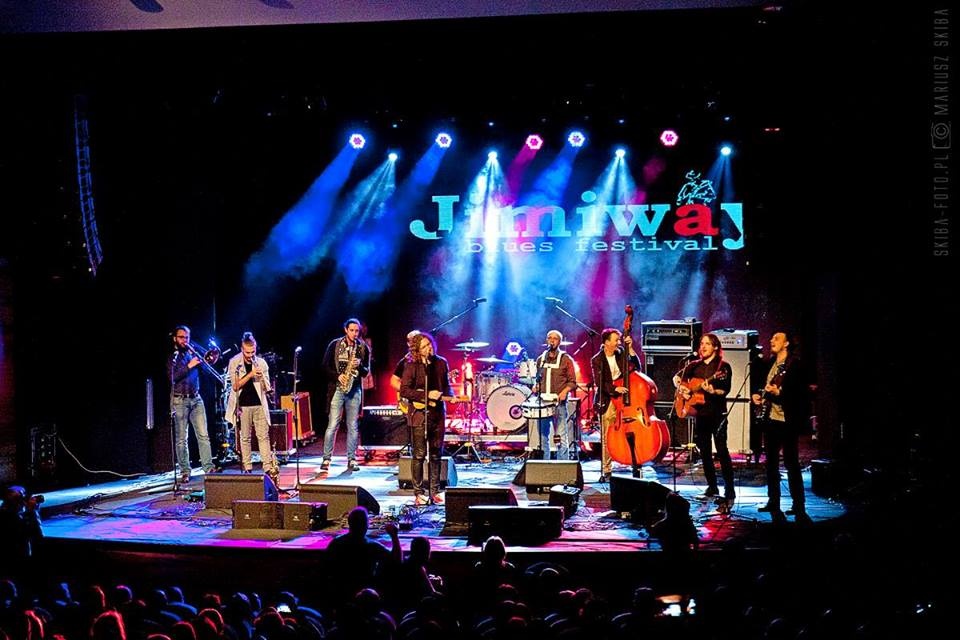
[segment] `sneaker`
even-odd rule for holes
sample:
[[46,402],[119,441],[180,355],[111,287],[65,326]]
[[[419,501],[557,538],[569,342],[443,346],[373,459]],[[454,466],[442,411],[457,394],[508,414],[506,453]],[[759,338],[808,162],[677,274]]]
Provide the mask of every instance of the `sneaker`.
[[795,513],[795,523],[802,525],[807,525],[812,524],[812,520],[810,516],[804,511],[800,511]]
[[347,466],[349,471],[360,471],[360,467],[356,460],[352,459],[348,461],[348,465]]
[[719,496],[719,489],[715,486],[710,486],[704,491],[704,496],[709,497]]
[[805,512],[804,507],[797,508],[792,506],[785,511],[786,516],[790,516],[804,514]]
[[424,494],[416,494],[414,501],[415,506],[425,506],[430,504],[430,499]]
[[729,493],[725,493],[724,497],[724,501],[725,500],[729,502],[734,502],[736,497],[735,493],[731,492]]
[[179,483],[182,484],[187,484],[189,483],[191,478],[190,474],[182,474],[179,479]]
[[431,498],[431,502],[436,505],[440,505],[444,504],[444,496],[439,493],[435,493]]
[[324,459],[321,464],[320,467],[321,470],[329,470],[331,463],[332,462],[328,459]]
[[775,506],[769,502],[757,508],[758,512],[767,513],[780,512],[779,506]]

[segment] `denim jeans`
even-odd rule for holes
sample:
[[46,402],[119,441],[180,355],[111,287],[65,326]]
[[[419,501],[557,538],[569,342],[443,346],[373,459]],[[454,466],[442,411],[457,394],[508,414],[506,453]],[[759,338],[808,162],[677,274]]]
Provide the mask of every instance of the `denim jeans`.
[[356,456],[356,451],[358,444],[358,419],[362,397],[362,389],[360,384],[355,384],[350,393],[344,394],[338,387],[335,391],[331,401],[327,428],[324,436],[323,459],[328,461],[332,458],[334,446],[341,416],[345,414],[345,424],[347,431],[347,460],[354,460]]
[[192,425],[197,441],[201,464],[204,472],[211,472],[214,468],[204,403],[201,397],[190,398],[174,397],[172,401],[172,407],[174,414],[174,436],[176,456],[182,475],[189,474],[191,469],[188,444],[188,423]]

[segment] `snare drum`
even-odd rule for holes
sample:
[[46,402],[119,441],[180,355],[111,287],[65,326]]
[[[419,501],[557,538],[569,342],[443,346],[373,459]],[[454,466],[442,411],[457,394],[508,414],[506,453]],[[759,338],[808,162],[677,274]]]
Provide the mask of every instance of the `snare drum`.
[[542,396],[532,395],[521,405],[521,411],[524,418],[541,420],[551,418],[556,414],[557,404],[557,399],[549,400]]
[[518,384],[508,385],[500,387],[492,392],[487,400],[486,407],[487,420],[496,428],[504,432],[513,432],[525,425],[526,420],[523,414],[522,405],[524,401],[530,394],[530,388]]
[[479,391],[481,399],[486,402],[495,390],[501,387],[506,386],[511,384],[512,380],[511,376],[507,373],[496,371],[485,371],[479,373],[476,383],[476,389]]

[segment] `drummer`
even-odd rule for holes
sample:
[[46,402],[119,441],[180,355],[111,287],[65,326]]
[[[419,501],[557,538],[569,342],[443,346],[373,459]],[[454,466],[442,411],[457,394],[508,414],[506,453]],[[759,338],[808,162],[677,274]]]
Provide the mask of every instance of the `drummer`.
[[[533,389],[533,394],[539,394],[538,401],[543,404],[556,404],[556,410],[552,419],[539,419],[540,440],[546,460],[551,458],[551,448],[557,460],[576,460],[578,456],[577,442],[575,432],[576,425],[571,422],[567,407],[567,396],[577,388],[575,365],[572,357],[560,348],[563,338],[562,332],[552,328],[546,335],[547,348],[536,360],[536,384]],[[551,425],[553,428],[554,440],[549,439]]]

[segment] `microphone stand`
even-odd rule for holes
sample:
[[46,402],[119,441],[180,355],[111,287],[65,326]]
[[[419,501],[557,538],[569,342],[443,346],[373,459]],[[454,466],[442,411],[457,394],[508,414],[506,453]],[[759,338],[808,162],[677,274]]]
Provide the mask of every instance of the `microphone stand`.
[[[678,418],[676,414],[676,407],[679,390],[679,386],[675,391],[674,399],[667,417],[668,422],[671,426],[672,436],[672,442],[676,442],[676,430]],[[690,423],[692,418],[684,418],[688,426],[687,431],[688,443],[683,447],[689,450],[688,460],[692,465],[692,452],[696,447],[695,442],[691,448],[689,440],[693,440],[693,435]],[[674,447],[672,458],[673,484],[673,490],[676,494],[678,473],[677,466],[677,451],[678,447]],[[675,373],[675,377],[681,377],[692,359],[698,355],[696,353],[685,356],[681,361],[681,368]]]
[[431,334],[435,335],[441,328],[465,315],[471,311],[477,309],[479,306],[481,298],[472,302],[471,306],[458,313],[437,325],[430,330]]
[[[598,351],[595,344],[595,340],[600,333],[562,307],[560,302],[554,301],[553,306],[560,312],[568,317],[587,332],[587,337],[570,355],[574,358],[589,342],[590,346],[590,358]],[[596,422],[601,422],[602,416],[597,416],[593,400],[593,386],[592,384],[587,387],[587,396],[591,398],[590,410],[594,415],[586,414],[591,417],[589,421],[592,426]],[[576,424],[578,442],[582,440],[581,434],[579,433],[580,425]],[[603,444],[602,440],[603,435],[601,432],[601,449]],[[602,432],[602,423],[598,430]]]
[[296,446],[296,483],[294,489],[299,492],[301,488],[300,467],[301,449],[303,441],[299,423],[299,401],[297,393],[298,375],[299,348],[294,351],[293,366],[293,374],[292,397],[293,404],[294,442]]

